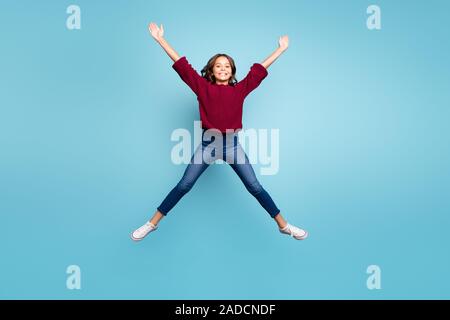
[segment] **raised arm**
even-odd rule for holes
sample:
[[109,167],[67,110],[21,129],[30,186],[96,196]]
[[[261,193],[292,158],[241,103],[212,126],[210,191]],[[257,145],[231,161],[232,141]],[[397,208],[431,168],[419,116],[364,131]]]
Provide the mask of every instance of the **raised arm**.
[[180,57],[178,54],[163,37],[164,33],[163,24],[159,28],[155,23],[151,22],[148,27],[150,33],[153,38],[158,42],[168,55],[175,63]]
[[287,50],[289,43],[289,39],[287,35],[286,35],[279,37],[279,47],[267,58],[261,63],[266,69],[285,51]]

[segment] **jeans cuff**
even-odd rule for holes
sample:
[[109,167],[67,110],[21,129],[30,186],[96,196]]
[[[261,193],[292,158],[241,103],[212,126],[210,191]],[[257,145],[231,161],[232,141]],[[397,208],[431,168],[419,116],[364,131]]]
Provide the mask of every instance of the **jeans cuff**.
[[160,207],[157,207],[157,210],[162,214],[165,216],[167,215],[167,211],[166,213],[165,211],[160,209]]

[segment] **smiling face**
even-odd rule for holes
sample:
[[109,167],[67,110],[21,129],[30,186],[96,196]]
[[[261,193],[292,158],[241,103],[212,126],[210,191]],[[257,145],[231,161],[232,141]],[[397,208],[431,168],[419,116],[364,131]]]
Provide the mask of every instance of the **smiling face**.
[[216,82],[216,84],[223,85],[228,85],[229,80],[232,76],[232,69],[231,65],[229,61],[226,57],[222,56],[216,58],[213,68],[213,74],[215,78]]

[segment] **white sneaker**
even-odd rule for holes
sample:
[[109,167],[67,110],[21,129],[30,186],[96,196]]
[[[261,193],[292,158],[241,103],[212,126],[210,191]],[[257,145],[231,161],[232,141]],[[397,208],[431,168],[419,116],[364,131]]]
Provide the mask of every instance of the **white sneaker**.
[[158,227],[149,222],[147,222],[142,226],[135,230],[131,235],[132,240],[136,241],[140,241],[146,237],[149,233],[157,229]]
[[287,224],[284,228],[279,228],[279,231],[282,233],[290,235],[294,238],[298,240],[303,240],[307,238],[308,234],[309,233],[304,230],[299,228],[288,223]]

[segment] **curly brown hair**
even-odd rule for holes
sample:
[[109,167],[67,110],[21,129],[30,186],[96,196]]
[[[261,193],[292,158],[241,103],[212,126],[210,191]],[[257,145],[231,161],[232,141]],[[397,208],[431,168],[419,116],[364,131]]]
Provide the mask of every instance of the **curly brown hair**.
[[218,53],[211,57],[208,62],[205,66],[201,71],[201,76],[211,83],[215,83],[216,81],[213,71],[214,64],[217,58],[222,56],[227,58],[230,63],[230,64],[232,71],[232,75],[229,80],[228,83],[229,85],[233,86],[238,82],[236,78],[235,77],[236,71],[236,67],[233,58],[232,59],[229,55],[222,53]]

